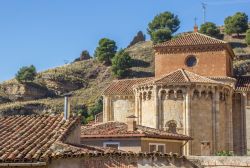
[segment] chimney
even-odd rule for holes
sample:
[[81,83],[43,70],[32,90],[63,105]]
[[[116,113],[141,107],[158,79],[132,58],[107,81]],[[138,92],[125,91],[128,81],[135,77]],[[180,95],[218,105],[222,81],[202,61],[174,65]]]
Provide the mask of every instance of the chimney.
[[195,33],[198,32],[198,27],[195,23],[194,30]]
[[64,102],[64,120],[68,120],[70,117],[70,106],[69,99],[69,95],[65,95]]
[[127,131],[131,132],[136,130],[136,124],[137,126],[136,121],[135,119],[137,118],[133,115],[130,116],[128,116],[127,119],[127,127],[128,125]]

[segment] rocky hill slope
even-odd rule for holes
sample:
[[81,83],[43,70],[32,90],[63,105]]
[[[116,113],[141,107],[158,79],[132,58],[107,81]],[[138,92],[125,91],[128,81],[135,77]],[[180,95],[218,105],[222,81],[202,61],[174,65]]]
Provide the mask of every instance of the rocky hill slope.
[[[63,111],[63,95],[66,93],[72,93],[70,100],[74,111],[76,111],[84,105],[91,107],[100,96],[103,89],[114,79],[112,75],[110,67],[105,66],[99,63],[94,59],[86,60],[65,65],[39,73],[35,81],[31,83],[22,84],[18,83],[15,79],[4,82],[0,85],[0,115],[27,114],[58,113]],[[138,43],[131,47],[126,49],[132,58],[132,66],[129,78],[140,77],[148,77],[154,75],[154,52],[152,48],[152,42],[148,41]],[[233,38],[230,36],[224,35],[224,40],[230,42],[237,57],[234,61],[234,66],[236,70],[238,70],[241,75],[247,75],[250,71],[250,46],[246,46],[244,39]]]
[[[95,101],[99,98],[103,89],[114,79],[112,75],[110,67],[105,66],[93,59],[92,59],[82,61],[69,64],[42,72],[40,72],[34,82],[27,83],[23,84],[19,83],[14,79],[3,82],[0,86],[0,115],[29,114],[54,113],[58,113],[63,111],[63,95],[70,92],[72,95],[70,99],[73,109],[71,110],[76,111],[84,105],[89,107],[94,105]],[[132,66],[129,78],[137,77],[154,76],[154,56],[151,41],[144,42],[139,43],[127,49],[132,58]]]

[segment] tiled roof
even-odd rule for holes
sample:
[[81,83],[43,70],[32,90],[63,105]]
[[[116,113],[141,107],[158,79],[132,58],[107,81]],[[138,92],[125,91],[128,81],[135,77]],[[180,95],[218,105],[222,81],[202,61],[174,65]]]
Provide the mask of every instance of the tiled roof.
[[129,79],[119,80],[115,80],[104,90],[103,94],[106,95],[129,95],[133,94],[133,88],[132,90],[133,85],[148,81],[153,78],[138,78],[134,79]]
[[[80,124],[80,117],[71,118],[68,120],[63,120],[63,117],[61,115],[49,116],[36,116],[16,116],[0,117],[0,162],[9,162],[7,163],[16,162],[46,162],[49,157],[68,154],[69,152],[73,155],[81,154],[86,153],[90,153],[96,151],[96,150],[85,147],[79,148],[74,147],[68,144],[64,144],[64,142],[72,130],[73,129]],[[62,149],[59,151],[52,148],[59,145],[63,146],[67,146],[69,150]]]
[[236,91],[241,91],[245,92],[246,91],[250,91],[250,76],[245,76],[237,78],[236,89]]
[[141,84],[154,83],[158,84],[173,83],[206,83],[221,84],[220,82],[213,80],[203,76],[201,76],[192,72],[190,72],[186,70],[182,69],[178,69],[178,70],[172,72],[156,79],[143,83]]
[[114,137],[119,138],[126,137],[147,137],[163,139],[185,140],[191,140],[192,138],[188,136],[180,134],[170,133],[169,133],[165,131],[161,131],[157,129],[151,128],[144,126],[137,125],[137,129],[134,131],[127,131],[127,124],[120,122],[106,122],[108,123],[103,123],[90,126],[83,126],[81,130],[81,137],[84,138],[95,138]]
[[226,44],[226,42],[221,40],[216,39],[206,35],[196,32],[197,33],[192,33],[182,36],[178,38],[161,43],[154,46],[155,47],[169,47],[184,46],[188,46],[203,45],[207,45],[222,44]]

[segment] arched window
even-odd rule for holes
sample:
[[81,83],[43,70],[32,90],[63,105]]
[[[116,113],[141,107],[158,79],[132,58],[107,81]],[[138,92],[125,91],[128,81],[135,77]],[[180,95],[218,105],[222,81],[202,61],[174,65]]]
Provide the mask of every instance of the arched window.
[[149,90],[147,98],[149,100],[151,100],[152,94],[151,90],[150,92]]
[[204,98],[206,98],[206,91],[202,91],[201,93],[201,97]]
[[168,92],[169,96],[170,99],[174,99],[174,90],[171,90]]
[[167,97],[166,98],[167,94],[165,90],[162,90],[161,93],[161,100],[165,100]]
[[199,91],[198,90],[194,90],[193,94],[193,98],[199,98]]
[[179,99],[183,99],[183,94],[182,90],[178,90],[177,93],[177,98]]
[[145,102],[146,98],[146,94],[148,93],[144,92],[143,93],[143,99]]
[[177,133],[177,128],[176,130],[177,126],[177,122],[175,120],[171,120],[167,122],[167,124],[166,122],[167,132],[172,133]]

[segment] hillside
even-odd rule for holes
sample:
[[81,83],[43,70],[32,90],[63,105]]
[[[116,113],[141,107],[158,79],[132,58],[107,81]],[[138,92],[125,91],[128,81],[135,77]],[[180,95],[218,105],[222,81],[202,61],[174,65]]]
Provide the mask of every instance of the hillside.
[[[13,79],[0,84],[0,115],[25,114],[57,113],[64,111],[63,110],[63,95],[66,93],[72,93],[71,101],[70,99],[74,111],[76,111],[85,105],[89,107],[93,106],[95,102],[100,96],[103,89],[114,79],[112,75],[110,67],[107,67],[99,63],[94,59],[86,60],[65,65],[39,73],[35,81],[31,83],[21,84]],[[132,66],[129,78],[140,77],[148,77],[154,75],[154,53],[152,47],[152,42],[147,41],[135,44],[126,50],[132,58]],[[246,45],[244,39],[233,38],[230,36],[224,35],[223,40],[228,41],[232,46],[237,57],[234,61],[234,68],[242,75],[247,75],[250,71],[250,47]]]
[[[63,112],[63,95],[66,93],[71,93],[72,95],[70,99],[74,112],[85,105],[89,107],[94,105],[95,101],[99,98],[103,89],[114,79],[111,73],[110,67],[107,67],[99,63],[94,59],[91,59],[73,63],[52,69],[39,73],[35,81],[31,83],[21,84],[14,79],[3,82],[0,86],[0,115],[27,114],[56,113]],[[152,44],[149,40],[148,42],[139,43],[127,49],[132,58],[132,65],[130,78],[137,77],[153,76],[154,55],[153,53]]]

